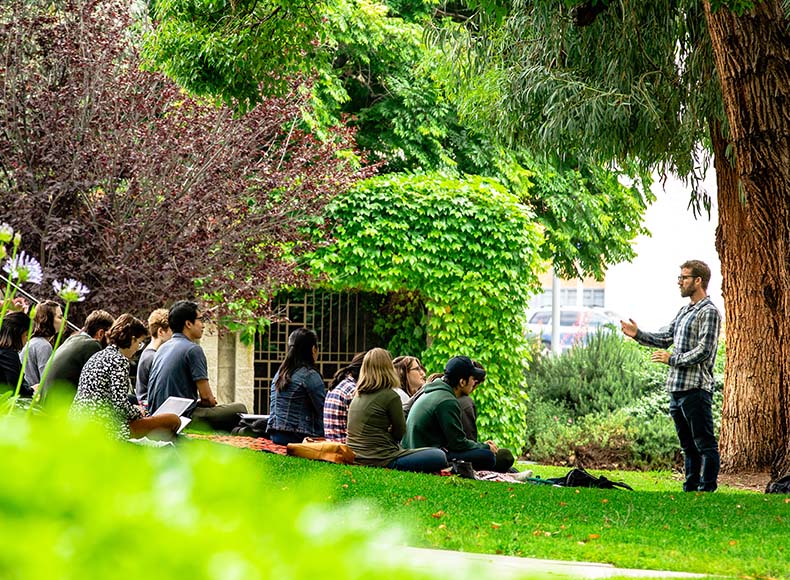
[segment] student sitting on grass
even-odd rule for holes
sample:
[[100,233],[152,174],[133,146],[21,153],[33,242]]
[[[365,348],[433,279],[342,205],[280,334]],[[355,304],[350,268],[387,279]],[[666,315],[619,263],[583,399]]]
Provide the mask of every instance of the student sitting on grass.
[[107,332],[109,346],[93,355],[86,363],[81,372],[76,396],[72,405],[72,414],[97,418],[105,421],[119,438],[127,439],[131,436],[137,438],[152,434],[169,439],[175,435],[180,425],[180,418],[174,414],[164,414],[154,417],[145,417],[141,408],[129,402],[128,395],[131,388],[129,373],[129,361],[139,349],[148,334],[145,325],[130,314],[122,314]]
[[324,427],[324,438],[346,444],[348,408],[356,392],[356,386],[365,352],[355,355],[349,365],[337,371],[330,386],[330,390],[326,396],[323,415]]
[[142,352],[138,361],[136,375],[135,393],[138,400],[142,405],[147,406],[148,394],[148,383],[154,358],[160,346],[169,340],[173,336],[173,332],[169,325],[169,314],[167,309],[160,308],[153,311],[148,318],[148,331],[152,339]]
[[[19,355],[26,343],[29,326],[29,320],[28,315],[22,312],[13,312],[5,316],[0,327],[0,392],[15,392],[17,384],[22,373],[22,366]],[[21,397],[32,397],[34,393],[32,386],[27,384],[23,379],[19,393]]]
[[412,396],[424,386],[426,374],[425,369],[418,358],[411,356],[399,356],[393,360],[393,364],[400,379],[400,386],[395,392],[401,397],[402,404],[406,404]]
[[[483,373],[481,378],[468,382],[465,387],[461,390],[461,394],[458,398],[459,406],[461,410],[461,418],[462,426],[467,438],[473,441],[478,441],[478,434],[476,422],[476,406],[470,395],[485,381],[486,373],[482,365],[478,361],[473,361],[473,365]],[[498,448],[496,455],[496,463],[491,471],[502,473],[509,473],[515,461],[513,453],[508,449],[502,448]]]
[[305,437],[324,437],[323,412],[326,393],[324,383],[314,364],[318,353],[317,336],[315,332],[306,328],[298,328],[291,333],[288,340],[288,350],[285,359],[279,368],[273,379],[270,392],[270,416],[268,426],[272,441],[276,444],[301,443]]
[[33,332],[25,348],[20,354],[20,360],[23,360],[27,352],[27,360],[25,368],[25,382],[30,385],[38,385],[40,381],[53,350],[54,342],[57,334],[64,323],[62,309],[55,301],[46,301],[41,303],[36,307]]
[[449,460],[463,460],[471,463],[475,470],[490,470],[495,466],[497,447],[492,441],[482,443],[469,439],[464,432],[461,419],[461,411],[458,400],[463,391],[484,377],[483,370],[474,367],[471,359],[464,356],[457,356],[448,361],[442,378],[426,384],[423,395],[418,398],[408,415],[407,428],[403,443],[406,448],[436,447],[444,450]]
[[433,448],[405,449],[398,443],[405,432],[406,426],[400,398],[395,391],[399,386],[400,382],[393,366],[389,352],[380,348],[374,348],[365,355],[361,368],[356,395],[349,406],[347,443],[355,453],[357,464],[385,467],[398,470],[421,472],[437,472],[447,467],[447,459],[442,450]]

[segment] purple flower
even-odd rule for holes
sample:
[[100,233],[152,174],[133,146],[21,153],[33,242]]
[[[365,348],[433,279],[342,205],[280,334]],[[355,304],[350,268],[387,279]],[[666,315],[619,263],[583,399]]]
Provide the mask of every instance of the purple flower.
[[57,280],[53,282],[53,288],[56,294],[65,302],[79,302],[84,301],[86,296],[90,292],[88,288],[79,281],[72,279],[65,279],[61,282]]
[[2,269],[8,273],[10,278],[18,283],[25,283],[40,284],[43,279],[43,272],[39,263],[36,259],[22,251],[14,257],[7,260]]

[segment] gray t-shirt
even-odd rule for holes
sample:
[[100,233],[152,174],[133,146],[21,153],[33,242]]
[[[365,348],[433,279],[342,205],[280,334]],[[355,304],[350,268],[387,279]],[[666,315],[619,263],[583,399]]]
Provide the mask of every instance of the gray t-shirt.
[[[190,340],[181,333],[175,333],[172,338],[162,345],[154,358],[148,381],[148,398],[149,410],[151,414],[171,396],[195,399],[199,399],[196,381],[208,379],[207,362],[205,355],[201,347]],[[190,415],[196,406],[196,402],[185,414]]]
[[137,366],[135,390],[136,396],[139,402],[147,401],[148,395],[148,386],[149,378],[154,358],[157,350],[149,345],[144,349],[139,358]]
[[27,352],[27,362],[25,368],[25,382],[31,386],[39,384],[44,371],[53,349],[48,340],[42,337],[34,337],[26,344],[24,349],[20,353],[20,362],[24,361],[25,352]]

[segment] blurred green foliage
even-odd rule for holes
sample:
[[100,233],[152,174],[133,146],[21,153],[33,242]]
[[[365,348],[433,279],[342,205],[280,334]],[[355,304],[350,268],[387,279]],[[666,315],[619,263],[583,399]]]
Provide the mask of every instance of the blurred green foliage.
[[381,552],[401,538],[399,531],[376,522],[369,512],[353,502],[340,508],[328,506],[326,497],[331,478],[302,478],[288,486],[272,485],[268,471],[249,454],[227,447],[183,440],[175,448],[149,449],[113,440],[98,426],[68,422],[62,415],[28,420],[12,415],[0,419],[0,471],[4,474],[0,494],[0,578],[96,579],[144,577],[148,580],[182,578],[199,579],[328,578],[425,578],[391,559],[381,558]]

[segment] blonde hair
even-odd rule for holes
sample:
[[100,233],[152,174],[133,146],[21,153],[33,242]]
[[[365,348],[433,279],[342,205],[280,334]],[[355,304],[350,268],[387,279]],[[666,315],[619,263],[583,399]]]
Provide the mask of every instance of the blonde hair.
[[149,315],[147,323],[148,323],[148,330],[151,337],[156,339],[159,329],[165,330],[169,330],[168,309],[160,308],[155,310]]
[[357,385],[357,393],[370,393],[385,389],[395,389],[400,387],[400,380],[393,365],[391,355],[387,350],[380,348],[374,348],[367,353],[363,360]]

